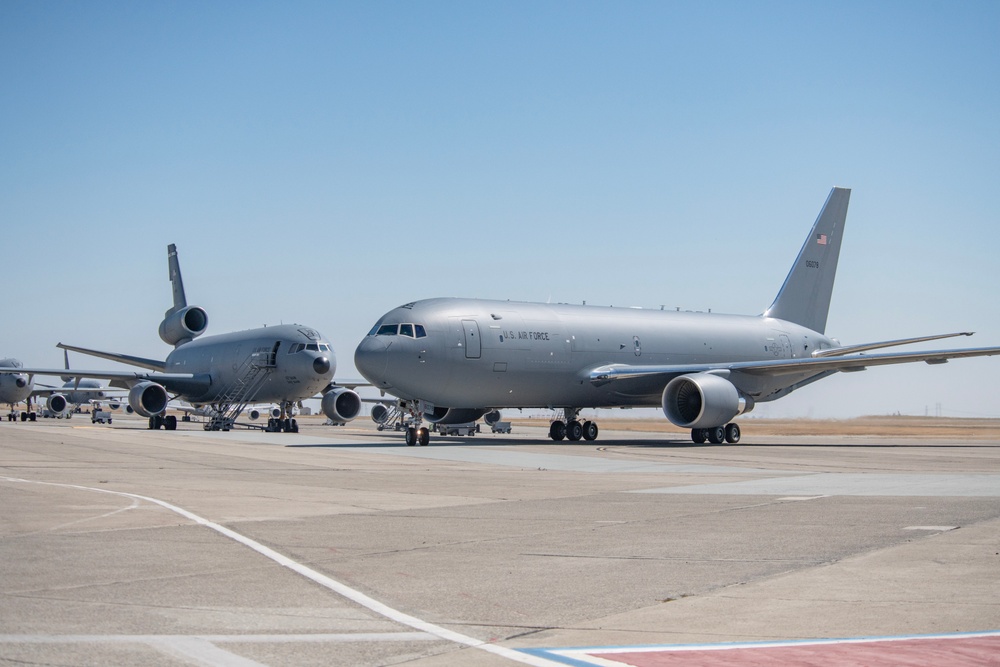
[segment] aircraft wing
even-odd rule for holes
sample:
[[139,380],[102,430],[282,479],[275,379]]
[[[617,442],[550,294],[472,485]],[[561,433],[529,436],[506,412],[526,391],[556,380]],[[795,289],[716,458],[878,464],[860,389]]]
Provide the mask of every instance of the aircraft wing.
[[949,359],[1000,355],[1000,346],[932,351],[867,354],[852,354],[814,358],[784,359],[708,364],[664,365],[663,366],[611,365],[599,367],[590,371],[590,381],[598,385],[616,380],[649,377],[657,375],[674,376],[692,373],[727,370],[760,375],[776,376],[792,374],[805,374],[842,371],[846,372],[863,370],[871,366],[918,362],[933,364],[946,363]]
[[[105,352],[63,344],[59,342],[56,347],[62,349],[76,352],[125,364],[162,372],[166,369],[165,362],[157,360],[115,353]],[[73,373],[65,373],[64,376],[71,377]],[[86,376],[97,378],[100,376],[92,375]]]
[[[0,373],[25,373],[29,375],[58,376],[63,377],[101,379],[112,381],[118,388],[124,387],[129,388],[140,382],[149,381],[158,383],[171,393],[200,394],[211,385],[211,378],[208,374],[168,373],[132,371],[81,370],[33,368],[0,368]],[[71,389],[66,389],[63,391],[78,391]]]

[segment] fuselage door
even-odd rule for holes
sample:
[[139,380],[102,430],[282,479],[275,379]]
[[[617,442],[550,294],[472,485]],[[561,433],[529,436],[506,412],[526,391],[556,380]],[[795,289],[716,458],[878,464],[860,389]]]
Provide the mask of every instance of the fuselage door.
[[474,320],[462,320],[464,332],[465,346],[465,356],[469,359],[479,359],[481,356],[481,346],[480,333],[478,323]]

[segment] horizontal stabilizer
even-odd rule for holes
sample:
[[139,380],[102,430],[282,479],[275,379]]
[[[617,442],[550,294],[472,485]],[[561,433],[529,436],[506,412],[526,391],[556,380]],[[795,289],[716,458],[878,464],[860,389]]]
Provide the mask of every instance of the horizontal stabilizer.
[[974,332],[959,332],[954,333],[896,340],[846,346],[815,351],[812,355],[815,358],[841,356],[873,350],[896,346],[912,344],[961,336],[972,336]]

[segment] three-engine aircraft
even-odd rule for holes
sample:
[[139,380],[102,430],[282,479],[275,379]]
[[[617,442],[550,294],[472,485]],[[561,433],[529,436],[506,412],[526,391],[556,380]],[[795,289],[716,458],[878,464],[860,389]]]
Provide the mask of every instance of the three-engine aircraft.
[[[323,413],[338,421],[350,421],[360,413],[361,399],[354,390],[332,384],[337,362],[330,343],[315,329],[298,325],[280,325],[198,338],[207,330],[208,318],[204,308],[187,305],[175,244],[168,245],[168,265],[173,294],[173,307],[167,310],[159,328],[160,339],[175,347],[163,361],[83,348],[60,343],[57,347],[147,369],[152,372],[18,368],[16,373],[107,379],[112,386],[128,388],[128,404],[134,412],[149,419],[150,429],[176,430],[176,416],[164,414],[171,398],[178,398],[195,406],[210,405],[217,415],[204,425],[207,430],[228,430],[246,406],[253,403],[277,403],[282,409],[281,417],[269,419],[267,431],[296,431],[298,426],[288,416],[294,403],[321,393]],[[0,368],[0,374],[16,372]]]
[[737,443],[741,428],[730,420],[751,410],[756,403],[772,401],[839,371],[858,371],[870,366],[913,362],[944,363],[949,359],[1000,354],[1000,347],[868,354],[872,350],[968,334],[957,333],[846,346],[824,335],[850,195],[847,188],[833,188],[772,305],[760,316],[747,316],[605,307],[446,298],[413,301],[386,313],[357,347],[354,365],[372,385],[395,397],[414,420],[406,432],[407,445],[429,443],[429,431],[419,423],[452,424],[470,422],[497,408],[562,408],[564,418],[552,421],[549,436],[554,440],[594,440],[598,434],[597,423],[577,420],[582,408],[660,406],[668,420],[681,428],[690,428],[693,442]]

